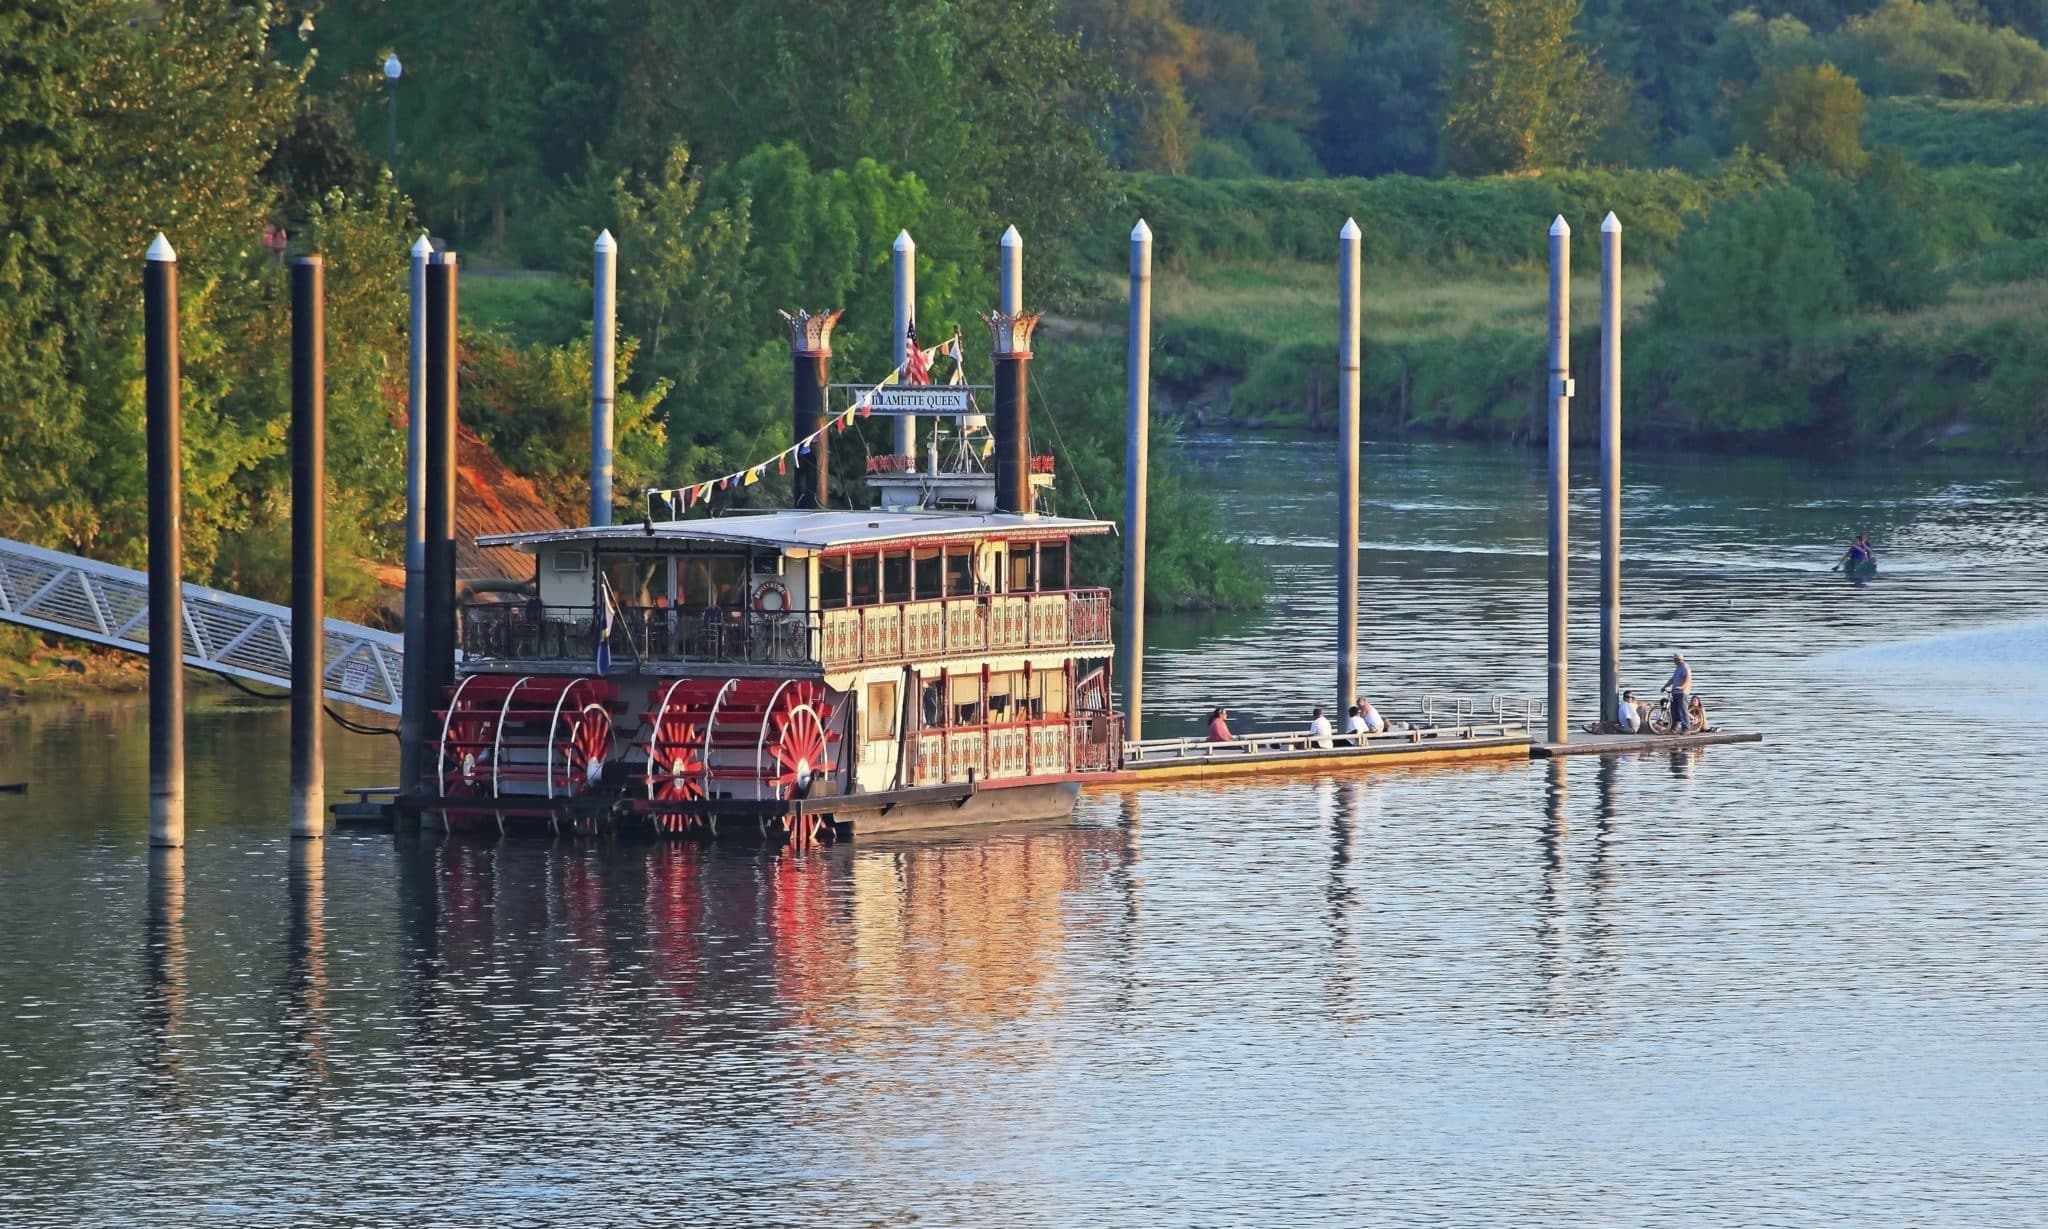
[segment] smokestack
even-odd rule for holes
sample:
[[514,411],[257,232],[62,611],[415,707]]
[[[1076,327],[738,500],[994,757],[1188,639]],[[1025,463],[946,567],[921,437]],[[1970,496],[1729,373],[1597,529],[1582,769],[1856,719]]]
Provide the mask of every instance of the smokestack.
[[998,312],[986,318],[993,340],[995,414],[994,433],[997,511],[1029,515],[1035,513],[1030,478],[1029,416],[1028,393],[1031,337],[1040,318],[1038,314]]
[[[793,392],[793,442],[800,442],[818,432],[825,422],[831,332],[842,312],[835,310],[814,314],[801,309],[794,313],[781,312],[791,329]],[[829,501],[829,450],[823,438],[818,439],[807,456],[799,452],[794,461],[792,501],[796,508],[827,508]]]

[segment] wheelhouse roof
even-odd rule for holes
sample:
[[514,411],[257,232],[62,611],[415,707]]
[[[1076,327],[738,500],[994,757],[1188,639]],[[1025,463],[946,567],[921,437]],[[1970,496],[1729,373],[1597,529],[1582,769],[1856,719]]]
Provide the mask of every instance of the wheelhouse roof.
[[763,513],[479,536],[478,546],[509,546],[532,550],[543,545],[568,543],[605,544],[711,543],[785,550],[818,550],[930,538],[977,539],[1107,534],[1113,527],[1111,522],[1009,513],[930,510],[845,510],[781,510]]

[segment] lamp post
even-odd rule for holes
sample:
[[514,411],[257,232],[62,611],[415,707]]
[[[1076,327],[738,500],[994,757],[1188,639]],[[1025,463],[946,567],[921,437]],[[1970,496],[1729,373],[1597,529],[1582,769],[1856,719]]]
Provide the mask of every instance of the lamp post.
[[382,67],[387,86],[388,100],[388,151],[387,164],[395,174],[397,135],[397,86],[403,72],[402,64],[394,52],[387,55]]

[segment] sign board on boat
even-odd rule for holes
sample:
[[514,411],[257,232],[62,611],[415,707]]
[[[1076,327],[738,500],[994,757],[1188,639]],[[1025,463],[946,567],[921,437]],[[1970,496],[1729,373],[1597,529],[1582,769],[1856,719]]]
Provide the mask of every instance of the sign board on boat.
[[851,405],[857,408],[865,401],[870,413],[884,416],[929,415],[957,416],[976,414],[972,395],[976,392],[993,392],[992,387],[961,385],[892,385],[873,389],[841,385],[848,390]]

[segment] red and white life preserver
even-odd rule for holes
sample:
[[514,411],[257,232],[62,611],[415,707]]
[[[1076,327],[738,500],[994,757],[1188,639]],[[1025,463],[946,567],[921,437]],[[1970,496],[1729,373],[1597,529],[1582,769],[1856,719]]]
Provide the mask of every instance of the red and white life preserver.
[[768,579],[761,582],[755,587],[753,595],[753,609],[760,614],[786,614],[791,608],[791,596],[787,587],[780,580]]

